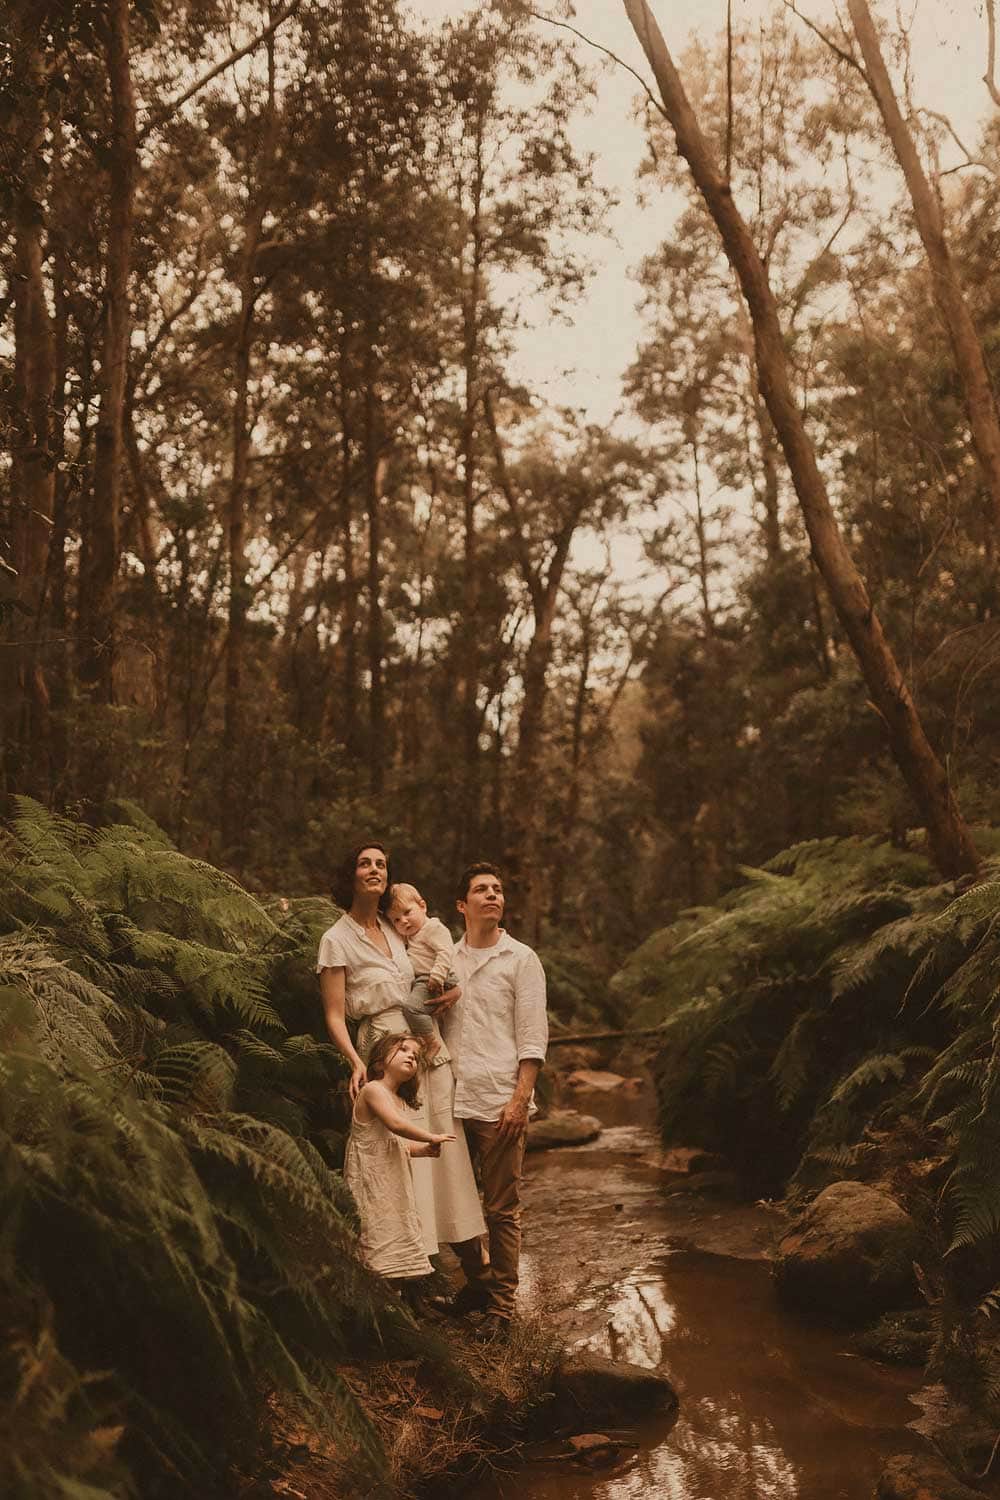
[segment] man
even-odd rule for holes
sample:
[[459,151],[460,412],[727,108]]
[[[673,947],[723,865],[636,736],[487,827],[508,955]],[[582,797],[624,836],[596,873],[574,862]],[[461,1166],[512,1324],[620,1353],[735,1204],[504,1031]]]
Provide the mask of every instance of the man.
[[485,1332],[498,1333],[508,1328],[514,1311],[520,1253],[520,1188],[528,1118],[534,1110],[533,1089],[545,1055],[548,1037],[545,974],[533,949],[511,937],[501,926],[504,908],[502,881],[497,866],[479,861],[464,871],[458,890],[457,908],[465,920],[465,934],[455,947],[455,966],[462,997],[441,1019],[457,1077],[454,1116],[462,1121],[482,1191],[490,1257],[488,1268],[467,1246],[457,1247],[467,1280],[452,1305],[457,1313],[483,1309]]

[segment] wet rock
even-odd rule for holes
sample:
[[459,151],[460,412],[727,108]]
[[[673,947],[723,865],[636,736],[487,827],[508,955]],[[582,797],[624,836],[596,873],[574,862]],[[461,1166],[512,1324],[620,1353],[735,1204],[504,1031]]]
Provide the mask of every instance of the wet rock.
[[935,1454],[896,1455],[886,1462],[875,1491],[876,1500],[976,1500],[979,1493],[960,1481]]
[[667,1377],[656,1371],[607,1358],[588,1350],[566,1355],[553,1374],[553,1415],[556,1422],[576,1420],[582,1415],[590,1417],[631,1419],[652,1413],[677,1411],[677,1394]]
[[684,1194],[715,1194],[723,1196],[730,1196],[736,1194],[739,1188],[739,1179],[734,1172],[726,1170],[706,1170],[693,1172],[686,1177],[679,1178],[669,1190],[667,1196],[676,1196]]
[[575,1457],[590,1467],[602,1467],[616,1462],[621,1446],[605,1434],[587,1433],[571,1436],[568,1441]]
[[582,1144],[596,1139],[602,1128],[601,1122],[593,1116],[585,1115],[572,1110],[552,1110],[545,1118],[528,1122],[526,1148],[530,1151]]
[[866,1184],[845,1181],[829,1185],[813,1202],[779,1244],[774,1273],[780,1294],[787,1301],[823,1321],[839,1323],[864,1321],[913,1302],[916,1290],[913,1262],[919,1251],[919,1234],[913,1221],[897,1202],[882,1191]]
[[655,1165],[663,1172],[674,1175],[686,1175],[699,1172],[723,1170],[726,1166],[725,1159],[716,1154],[702,1149],[677,1146],[667,1150],[655,1158]]
[[622,1088],[630,1081],[621,1075],[607,1071],[586,1069],[576,1069],[565,1077],[564,1084],[567,1088],[583,1091],[608,1092]]

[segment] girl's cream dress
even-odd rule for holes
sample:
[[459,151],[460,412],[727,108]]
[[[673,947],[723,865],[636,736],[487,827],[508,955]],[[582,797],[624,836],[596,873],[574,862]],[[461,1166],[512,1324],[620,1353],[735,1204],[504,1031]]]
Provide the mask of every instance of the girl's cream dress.
[[422,1276],[431,1272],[415,1201],[409,1152],[404,1141],[376,1117],[366,1122],[358,1119],[356,1104],[345,1157],[344,1176],[358,1207],[361,1220],[361,1247],[364,1259],[371,1269],[385,1277],[396,1279]]

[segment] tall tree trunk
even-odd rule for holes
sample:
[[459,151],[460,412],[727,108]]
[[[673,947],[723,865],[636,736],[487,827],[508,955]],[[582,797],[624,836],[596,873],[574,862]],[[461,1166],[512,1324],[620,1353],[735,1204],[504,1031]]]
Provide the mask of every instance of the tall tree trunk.
[[792,390],[776,303],[754,242],[713,159],[661,33],[645,0],[623,0],[625,9],[652,68],[679,153],[684,157],[722,238],[726,253],[738,278],[751,314],[761,390],[790,470],[814,554],[838,616],[858,660],[874,704],[883,719],[894,756],[926,825],[934,860],[946,877],[979,872],[979,857],[956,802],[946,772],[927,739],[911,695],[872,606],[868,593],[838,528],[810,439]]
[[[119,562],[119,536],[122,498],[124,401],[131,322],[128,290],[133,230],[136,159],[135,101],[130,68],[129,0],[110,0],[104,36],[111,109],[111,136],[109,152],[109,200],[104,323],[86,571],[80,580],[81,650],[78,671],[96,703],[113,702],[116,619],[116,585]],[[106,797],[109,781],[109,759],[103,747],[95,746],[86,777],[86,790],[95,803]]]
[[[66,394],[69,365],[69,331],[71,275],[62,231],[50,234],[54,320],[55,369],[52,444],[54,474],[53,521],[47,575],[48,611],[53,637],[51,653],[51,714],[49,746],[50,797],[55,806],[62,806],[67,799],[70,743],[68,720],[70,693],[70,653],[68,631],[67,571],[66,546],[69,529],[69,505],[70,483],[64,459],[66,439]],[[61,126],[53,129],[53,184],[66,188]]]
[[533,563],[520,498],[508,470],[498,429],[492,393],[486,392],[483,403],[484,416],[491,437],[498,481],[507,505],[515,554],[531,600],[533,627],[522,674],[523,689],[513,776],[508,850],[505,863],[510,873],[514,906],[530,942],[538,942],[542,919],[541,886],[538,854],[543,790],[540,781],[540,764],[546,696],[556,610],[572,541],[585,509],[588,497],[581,480],[579,492],[573,499],[552,542],[552,549],[544,572]]
[[46,569],[54,507],[55,465],[52,452],[52,412],[55,372],[54,337],[47,306],[43,262],[43,208],[47,172],[43,148],[47,129],[45,68],[38,33],[28,5],[20,5],[12,18],[23,79],[25,100],[20,179],[13,203],[14,255],[14,391],[19,403],[11,448],[11,561],[18,574],[18,597],[26,613],[16,617],[16,637],[22,644],[3,652],[2,677],[6,786],[11,790],[38,792],[41,788],[30,769],[38,763],[46,728],[48,695],[40,653],[47,626],[43,614]]
[[581,773],[587,700],[592,653],[592,619],[600,591],[595,591],[592,602],[581,618],[581,644],[573,703],[571,726],[570,754],[560,852],[555,864],[551,884],[549,915],[554,928],[558,929],[562,920],[569,861],[579,819],[581,796]]
[[345,331],[341,336],[338,365],[340,392],[341,452],[341,478],[339,516],[343,570],[343,590],[340,617],[340,639],[342,654],[341,716],[335,732],[352,758],[358,749],[359,689],[358,681],[357,590],[353,527],[352,472],[352,435],[350,371]]
[[[365,500],[368,535],[367,575],[368,614],[367,647],[369,690],[368,754],[369,788],[375,798],[384,792],[387,755],[384,680],[385,632],[382,599],[382,552],[384,532],[382,520],[383,491],[387,464],[382,452],[383,436],[378,388],[379,364],[377,349],[380,333],[376,307],[377,265],[370,218],[366,214],[363,240],[364,272],[362,436]],[[366,149],[363,179],[366,202],[370,202],[378,189]]]
[[711,602],[709,584],[709,562],[707,533],[702,494],[700,452],[696,430],[697,414],[690,418],[688,437],[692,454],[696,516],[696,540],[697,544],[699,589],[701,597],[703,628],[707,639],[715,636],[715,625]]
[[239,795],[240,757],[244,736],[243,670],[250,591],[247,575],[246,538],[247,483],[252,435],[249,420],[249,390],[256,307],[262,290],[257,273],[257,253],[268,204],[276,142],[276,82],[274,33],[267,40],[268,90],[253,184],[249,188],[238,274],[239,305],[234,356],[234,399],[232,429],[232,456],[227,519],[228,576],[229,590],[226,645],[222,785],[222,832],[231,857],[239,867],[243,855],[244,805]]
[[485,178],[484,138],[485,126],[485,103],[481,93],[476,100],[474,123],[474,157],[469,226],[469,261],[463,308],[463,408],[461,442],[463,526],[462,611],[459,636],[459,669],[462,767],[462,792],[456,861],[460,865],[472,856],[480,833],[480,767],[478,698],[480,657],[478,628],[479,595],[476,485],[480,392],[480,325],[483,290],[484,232],[482,206]]
[[864,60],[867,81],[879,110],[910,195],[915,220],[928,260],[935,304],[951,344],[964,395],[973,443],[991,500],[994,523],[1000,525],[1000,420],[983,350],[950,253],[938,197],[923,170],[915,143],[899,108],[866,0],[848,0],[850,15]]

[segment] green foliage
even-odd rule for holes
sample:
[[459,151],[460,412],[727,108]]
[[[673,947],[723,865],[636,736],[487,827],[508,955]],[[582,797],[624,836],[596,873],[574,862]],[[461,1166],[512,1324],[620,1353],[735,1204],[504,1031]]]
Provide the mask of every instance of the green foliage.
[[546,972],[548,1007],[557,1026],[601,1027],[616,1024],[616,1015],[610,1003],[606,978],[579,951],[548,946],[538,952]]
[[861,1131],[881,1103],[899,1096],[935,1056],[941,1018],[901,1008],[902,997],[924,959],[937,946],[935,920],[954,894],[950,887],[935,885],[923,856],[871,839],[825,839],[793,846],[760,869],[745,869],[743,883],[713,907],[695,909],[647,941],[612,980],[611,989],[634,1025],[663,1027],[657,1065],[663,1131],[729,1153],[759,1186],[772,1189],[788,1178],[803,1157],[831,1166],[858,1143]]
[[326,902],[270,911],[222,873],[180,854],[154,828],[120,825],[90,833],[21,799],[13,825],[0,836],[0,1274],[5,1339],[0,1371],[6,1428],[0,1448],[0,1490],[34,1500],[219,1493],[233,1468],[252,1466],[266,1445],[269,1409],[295,1415],[376,1478],[382,1462],[378,1443],[337,1370],[368,1343],[409,1350],[416,1338],[407,1315],[355,1256],[355,1211],[336,1166],[341,1119],[336,1094],[345,1066],[319,1033],[289,1031],[281,976],[310,964],[318,932],[336,913]]
[[[1000,1396],[1000,1364],[989,1351],[996,1340],[980,1338],[993,1316],[1000,1271],[1000,1190],[995,1169],[1000,1147],[1000,883],[996,855],[987,860],[982,881],[961,892],[934,882],[922,858],[871,840],[820,840],[786,850],[714,907],[693,911],[645,942],[611,983],[636,1024],[662,1026],[656,1063],[662,1127],[667,1138],[724,1150],[743,1168],[752,1184],[807,1194],[840,1177],[864,1175],[874,1143],[897,1124],[922,1133],[926,1155],[946,1157],[945,1192],[926,1206],[930,1244],[940,1241],[943,1252],[934,1299],[934,1363],[944,1373],[960,1365],[990,1401]],[[984,829],[980,847],[995,847],[995,831]]]

